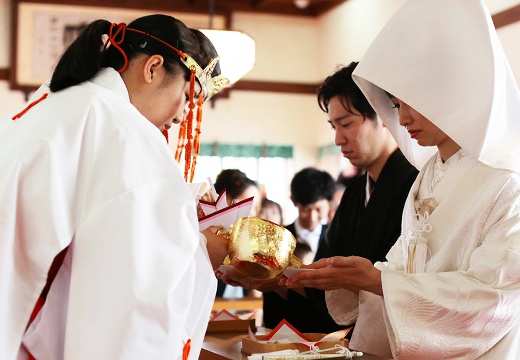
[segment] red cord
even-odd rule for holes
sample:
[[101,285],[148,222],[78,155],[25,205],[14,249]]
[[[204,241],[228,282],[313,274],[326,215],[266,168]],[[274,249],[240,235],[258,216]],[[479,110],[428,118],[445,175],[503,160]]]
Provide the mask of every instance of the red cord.
[[17,114],[12,117],[12,119],[13,121],[17,119],[22,117],[27,111],[40,102],[47,98],[48,94],[49,93],[44,93],[38,100],[34,101],[27,106],[24,110]]
[[[118,23],[112,23],[110,27],[109,34],[108,33],[110,43],[118,50],[119,50],[122,55],[124,59],[124,63],[122,68],[117,71],[120,73],[124,72],[128,66],[128,59],[126,54],[122,48],[119,45],[123,43],[125,37],[126,31],[126,24],[124,23],[116,24]],[[119,40],[115,38],[119,36]],[[114,32],[114,27],[116,29]]]
[[162,133],[166,140],[167,144],[169,144],[169,137],[168,130],[164,129]]
[[186,127],[187,140],[185,148],[185,166],[184,177],[186,182],[188,182],[188,178],[189,170],[191,166],[192,154],[192,141],[191,141],[193,137],[192,133],[193,125],[193,110],[195,106],[194,100],[195,84],[195,69],[192,69],[190,79],[190,92],[189,111],[187,117],[187,129]]
[[183,353],[182,360],[186,360],[188,359],[191,348],[191,339],[188,339],[183,348]]

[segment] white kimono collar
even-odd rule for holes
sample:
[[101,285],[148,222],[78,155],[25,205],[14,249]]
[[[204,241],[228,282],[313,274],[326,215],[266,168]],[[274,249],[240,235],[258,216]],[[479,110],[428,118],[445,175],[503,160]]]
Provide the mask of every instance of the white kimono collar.
[[114,69],[110,67],[102,68],[98,71],[98,73],[89,81],[95,84],[99,85],[108,89],[130,101],[128,90],[126,86],[119,73]]
[[296,239],[299,243],[307,244],[311,249],[311,251],[315,253],[317,250],[322,231],[323,225],[319,223],[312,231],[304,228],[300,223],[297,218],[294,224],[297,235]]
[[520,172],[520,99],[518,87],[499,41],[490,15],[482,0],[409,0],[389,21],[371,45],[353,73],[353,78],[392,133],[406,158],[414,165],[420,169],[428,158],[438,149],[420,147],[398,123],[398,116],[384,90],[399,98],[431,121],[449,136],[469,154],[490,166]]
[[[108,67],[106,68],[101,68],[95,76],[91,79],[89,81],[96,84],[111,90],[112,91],[130,101],[129,94],[125,84],[120,75],[115,69]],[[45,83],[40,86],[37,90],[31,97],[28,102],[28,104],[39,98],[45,93],[50,93],[50,83],[51,79],[49,78]]]

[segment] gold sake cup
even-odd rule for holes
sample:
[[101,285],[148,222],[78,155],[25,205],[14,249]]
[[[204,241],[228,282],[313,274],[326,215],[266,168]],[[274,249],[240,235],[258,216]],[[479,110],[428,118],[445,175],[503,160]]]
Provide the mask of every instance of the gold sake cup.
[[228,249],[230,262],[238,271],[247,276],[259,279],[271,279],[282,273],[289,264],[298,267],[302,263],[293,254],[296,244],[296,240],[290,231],[281,226],[257,217],[245,217],[237,220],[230,228],[228,234],[229,240]]

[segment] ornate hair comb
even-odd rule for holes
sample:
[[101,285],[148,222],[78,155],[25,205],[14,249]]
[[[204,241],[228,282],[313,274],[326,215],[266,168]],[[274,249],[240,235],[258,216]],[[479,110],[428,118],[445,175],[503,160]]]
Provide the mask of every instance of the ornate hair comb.
[[186,58],[181,58],[181,60],[185,66],[189,69],[195,69],[195,75],[201,85],[204,96],[204,101],[210,98],[217,93],[221,91],[224,87],[228,85],[230,81],[226,78],[221,75],[219,75],[213,78],[211,75],[213,71],[219,60],[219,57],[213,58],[203,70],[201,66],[190,56],[186,54]]

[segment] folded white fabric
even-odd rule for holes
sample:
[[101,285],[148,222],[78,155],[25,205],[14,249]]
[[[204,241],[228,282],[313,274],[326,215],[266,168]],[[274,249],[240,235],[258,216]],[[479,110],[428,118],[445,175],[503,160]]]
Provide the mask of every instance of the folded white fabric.
[[300,354],[298,350],[287,349],[289,350],[283,350],[265,353],[263,353],[253,354],[248,356],[248,360],[263,360],[263,356],[266,355],[295,355]]
[[325,349],[320,351],[319,349],[315,348],[313,350],[300,353],[298,350],[286,350],[264,353],[253,354],[248,356],[248,360],[280,360],[285,359],[300,360],[323,359],[334,359],[332,358],[341,359],[339,358],[347,359],[351,359],[354,357],[359,357],[364,356],[362,352],[351,351],[344,347],[335,347],[339,351],[332,354],[324,354],[320,352],[324,351],[328,351],[333,349]]

